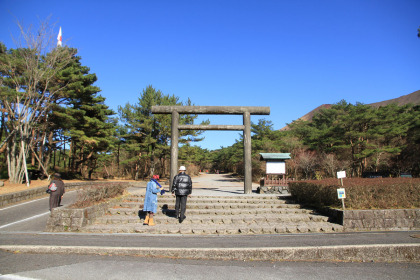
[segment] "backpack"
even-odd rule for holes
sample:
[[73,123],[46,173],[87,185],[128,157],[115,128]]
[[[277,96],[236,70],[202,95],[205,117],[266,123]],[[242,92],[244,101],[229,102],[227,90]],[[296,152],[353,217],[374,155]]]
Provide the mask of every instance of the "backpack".
[[49,189],[49,192],[53,192],[57,190],[57,187],[55,183],[53,181],[49,186],[47,191],[47,193]]

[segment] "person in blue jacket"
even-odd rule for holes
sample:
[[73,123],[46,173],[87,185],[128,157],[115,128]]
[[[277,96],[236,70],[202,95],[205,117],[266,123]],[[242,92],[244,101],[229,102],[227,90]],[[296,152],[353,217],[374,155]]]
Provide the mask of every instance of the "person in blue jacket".
[[148,213],[147,214],[143,224],[146,225],[153,226],[155,225],[153,217],[154,215],[157,211],[157,194],[163,190],[163,187],[158,183],[159,177],[159,175],[154,175],[151,179],[147,184],[145,198],[144,202],[143,211]]

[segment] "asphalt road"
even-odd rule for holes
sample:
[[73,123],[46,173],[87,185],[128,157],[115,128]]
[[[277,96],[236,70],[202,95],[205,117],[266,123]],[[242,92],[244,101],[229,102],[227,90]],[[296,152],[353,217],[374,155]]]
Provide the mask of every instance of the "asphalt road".
[[0,251],[0,279],[43,279],[47,280],[66,279],[74,280],[79,279],[90,280],[105,279],[183,279],[187,280],[208,279],[228,280],[237,279],[294,279],[298,280],[323,279],[396,279],[409,279],[418,280],[420,273],[420,265],[411,263],[358,263],[308,262],[265,262],[249,261],[245,262],[236,260],[224,261],[169,259],[156,259],[121,256],[38,254],[7,253]]
[[0,245],[12,245],[16,244],[25,245],[74,246],[124,247],[128,248],[133,247],[176,248],[247,248],[296,247],[319,246],[363,245],[386,244],[420,244],[420,238],[414,237],[420,235],[420,232],[384,232],[323,234],[319,233],[309,234],[286,234],[264,235],[243,235],[209,236],[183,235],[179,234],[169,235],[119,234],[96,234],[74,233],[53,233],[33,232],[30,231],[26,232],[0,232]]
[[[5,232],[43,232],[45,228],[48,217],[50,213],[49,208],[49,195],[44,197],[0,208],[0,233]],[[62,201],[62,205],[65,206],[71,204],[76,199],[77,191],[69,191],[64,194]]]

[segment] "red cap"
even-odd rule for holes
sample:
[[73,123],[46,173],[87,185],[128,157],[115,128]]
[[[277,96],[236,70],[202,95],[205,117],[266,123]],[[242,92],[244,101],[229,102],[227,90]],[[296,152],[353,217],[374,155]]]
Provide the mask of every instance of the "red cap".
[[153,175],[153,177],[151,178],[158,180],[159,180],[159,175]]

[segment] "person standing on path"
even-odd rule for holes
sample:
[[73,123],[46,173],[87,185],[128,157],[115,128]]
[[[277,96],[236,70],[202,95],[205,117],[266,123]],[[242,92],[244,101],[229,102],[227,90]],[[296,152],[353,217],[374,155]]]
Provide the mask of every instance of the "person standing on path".
[[155,225],[153,217],[154,215],[157,211],[157,201],[158,203],[157,194],[164,189],[163,188],[158,182],[159,178],[159,175],[153,175],[153,176],[147,185],[146,190],[145,198],[143,207],[143,211],[148,213],[147,214],[143,224],[144,225],[154,226]]
[[185,173],[186,169],[185,166],[180,166],[179,170],[179,174],[174,177],[172,187],[172,195],[176,197],[175,210],[176,214],[176,218],[178,219],[181,224],[186,217],[185,215],[187,199],[188,195],[190,198],[192,191],[192,181],[190,176]]
[[50,184],[48,188],[50,192],[49,205],[50,212],[53,208],[59,207],[61,202],[62,196],[64,195],[65,191],[65,187],[64,183],[61,179],[61,175],[59,173],[55,173],[53,179]]

